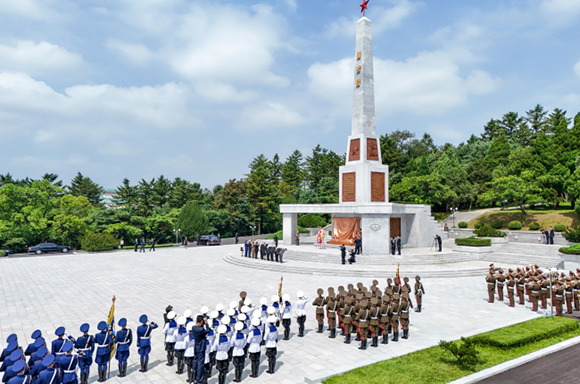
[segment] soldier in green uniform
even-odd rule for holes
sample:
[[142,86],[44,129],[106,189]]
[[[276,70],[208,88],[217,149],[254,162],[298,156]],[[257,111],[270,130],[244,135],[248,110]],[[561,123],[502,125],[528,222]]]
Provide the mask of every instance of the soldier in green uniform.
[[330,331],[330,335],[329,338],[335,338],[336,336],[336,315],[338,304],[337,306],[337,301],[335,300],[334,293],[329,294],[329,300],[326,307],[327,309],[328,323]]
[[559,279],[557,282],[557,287],[554,294],[556,306],[557,314],[557,316],[562,316],[563,313],[564,289],[562,282]]
[[425,292],[423,285],[420,280],[421,280],[420,276],[416,276],[415,278],[416,282],[414,288],[415,298],[416,296],[417,307],[416,312],[421,312],[422,302],[422,295],[426,293]]
[[356,317],[361,309],[363,297],[364,297],[362,293],[358,293],[356,296],[356,303],[354,306],[354,315],[353,326],[353,330],[356,334],[355,342],[356,341],[361,341],[361,335],[359,329],[359,325],[356,319]]
[[411,287],[409,283],[409,279],[408,277],[404,277],[403,281],[404,281],[403,287],[407,287],[407,292],[411,292]]
[[533,307],[532,311],[537,311],[538,309],[538,301],[540,297],[540,294],[541,286],[539,282],[539,277],[535,276],[533,277],[532,278],[532,284],[530,287],[532,303]]
[[385,294],[382,299],[382,304],[380,308],[380,323],[382,334],[383,339],[381,343],[384,344],[388,344],[389,334],[390,321],[389,310],[391,301],[391,297]]
[[509,272],[508,273],[507,290],[510,308],[515,306],[514,292],[514,289],[516,284],[514,279],[514,275],[512,270],[511,269],[507,271]]
[[574,275],[573,291],[574,307],[576,311],[580,311],[580,301],[578,297],[578,295],[580,288],[580,279],[578,275]]
[[388,288],[389,289],[392,291],[392,284],[393,282],[391,278],[388,278],[387,281],[387,285],[385,289],[385,294]]
[[354,317],[354,298],[350,297],[345,300],[345,305],[340,314],[340,315],[343,320],[344,334],[345,332],[345,339],[344,343],[350,344],[351,340],[351,333]]
[[495,279],[494,274],[491,270],[486,278],[488,293],[489,299],[488,303],[494,303],[495,293]]
[[516,278],[516,287],[520,305],[524,305],[525,303],[524,293],[525,289],[525,279],[523,274],[519,268],[517,270],[518,274]]
[[573,293],[573,289],[570,277],[567,277],[566,280],[565,294],[566,302],[567,314],[572,314]]
[[378,342],[380,327],[379,322],[380,324],[381,311],[379,305],[379,299],[375,297],[370,300],[371,305],[370,314],[370,328],[371,332],[372,342],[371,347],[378,347]]
[[389,315],[391,319],[390,324],[392,328],[393,334],[393,341],[396,342],[398,341],[399,329],[399,295],[395,293],[392,298],[392,303],[389,309]]
[[503,289],[506,278],[503,274],[504,272],[501,268],[499,269],[498,270],[498,274],[496,277],[496,283],[497,287],[498,299],[499,301],[503,301]]
[[367,337],[369,326],[369,322],[370,314],[367,308],[367,304],[368,304],[366,300],[361,300],[361,307],[356,316],[355,320],[358,326],[359,332],[361,339],[361,343],[359,349],[364,350],[367,348]]
[[399,309],[400,317],[401,327],[403,331],[402,339],[408,339],[409,331],[409,325],[410,321],[409,318],[410,306],[413,307],[410,301],[408,292],[403,292],[402,296],[402,300],[400,306],[400,311]]
[[324,292],[322,288],[318,288],[317,292],[319,296],[313,301],[312,305],[316,307],[316,317],[318,324],[318,328],[317,333],[321,333],[323,332],[324,324],[324,297],[322,296],[323,292]]
[[546,309],[547,307],[547,300],[549,293],[549,286],[550,284],[546,276],[541,276],[540,293],[540,297],[542,305],[542,309]]

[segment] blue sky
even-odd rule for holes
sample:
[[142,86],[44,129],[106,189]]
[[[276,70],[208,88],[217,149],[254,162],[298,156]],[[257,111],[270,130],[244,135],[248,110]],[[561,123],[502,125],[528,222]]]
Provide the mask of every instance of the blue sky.
[[[176,0],[3,0],[0,12],[0,172],[20,177],[39,177],[46,172],[59,173],[66,183],[79,171],[110,189],[127,177],[133,182],[158,176],[182,177],[208,188],[245,175],[250,160],[261,152],[270,158],[277,152],[284,160],[295,148],[307,155],[316,144],[343,154],[350,129],[355,22],[360,16],[360,1],[342,0],[198,1]],[[580,15],[580,0],[470,1],[370,0],[368,15],[373,24],[373,36],[377,129],[379,135],[398,129],[431,134],[437,144],[458,143],[479,132],[487,121],[509,111],[524,112],[538,103],[549,109],[557,107],[567,110],[570,117],[580,110],[580,33],[576,21]]]

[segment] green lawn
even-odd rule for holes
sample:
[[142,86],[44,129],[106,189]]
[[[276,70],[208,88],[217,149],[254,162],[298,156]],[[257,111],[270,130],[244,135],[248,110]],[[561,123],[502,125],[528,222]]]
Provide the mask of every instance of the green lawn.
[[497,220],[501,221],[503,225],[503,229],[507,229],[510,221],[518,221],[522,222],[522,230],[529,230],[529,224],[533,222],[539,223],[541,228],[546,228],[559,224],[576,227],[580,225],[580,221],[574,210],[567,210],[562,209],[558,210],[527,210],[527,215],[524,221],[522,217],[521,211],[517,210],[497,211],[487,212],[469,221],[468,228],[474,228],[474,226],[477,221],[481,221],[490,226],[492,221]]
[[[341,375],[331,377],[323,381],[326,384],[358,384],[362,383],[377,384],[426,384],[447,383],[473,373],[533,352],[573,337],[580,336],[580,329],[575,319],[559,318],[540,318],[483,334],[477,336],[494,339],[508,337],[505,335],[511,335],[511,342],[521,334],[521,340],[534,340],[529,335],[535,335],[537,340],[521,346],[504,350],[493,346],[478,344],[479,358],[479,363],[472,368],[458,365],[450,353],[436,346],[353,370]],[[544,339],[538,340],[538,328],[549,333],[557,329],[564,329],[574,323],[577,329]],[[390,343],[386,348],[396,348],[396,343]]]

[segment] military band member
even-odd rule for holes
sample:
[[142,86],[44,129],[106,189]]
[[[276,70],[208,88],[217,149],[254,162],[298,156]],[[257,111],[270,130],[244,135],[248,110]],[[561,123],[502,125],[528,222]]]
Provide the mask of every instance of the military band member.
[[[64,338],[65,332],[65,328],[61,326],[56,329],[55,334],[58,338],[52,341],[52,347],[51,351],[53,355],[57,356],[64,355],[64,351],[62,351],[62,348],[66,340]],[[58,365],[58,360],[57,362],[57,367]]]
[[24,353],[25,356],[29,356],[33,354],[38,349],[35,345],[35,341],[39,338],[43,336],[42,335],[41,331],[37,329],[32,333],[31,337],[33,341],[28,345]]
[[[16,334],[12,334],[8,336],[6,340],[7,346],[2,352],[0,358],[0,362],[4,362],[7,357],[15,350],[18,348],[18,341],[17,336]],[[0,371],[1,372],[5,371],[6,367],[2,367],[1,366]]]
[[295,305],[295,314],[297,319],[298,327],[299,325],[298,337],[304,337],[304,327],[306,319],[306,312],[305,307],[309,300],[304,296],[304,293],[300,290],[297,294],[298,298]]
[[380,308],[380,324],[382,332],[382,340],[381,344],[388,344],[390,321],[389,311],[391,300],[390,296],[384,295],[382,298],[382,304]]
[[498,271],[498,275],[496,277],[496,283],[497,287],[498,299],[499,301],[503,301],[504,292],[503,291],[504,284],[506,279],[504,275],[503,274],[504,271],[500,268]]
[[[26,364],[25,357],[23,353],[20,347],[14,350],[5,360],[3,365],[5,368],[5,372],[1,382],[5,383],[7,382],[19,374],[20,369],[13,369],[14,365],[20,361],[22,361]],[[28,371],[28,367],[26,365],[24,370]]]
[[414,287],[414,291],[416,299],[417,305],[416,312],[421,312],[422,304],[422,297],[425,293],[425,291],[423,285],[420,280],[421,280],[420,276],[416,276],[415,278],[416,282]]
[[38,377],[36,384],[57,384],[61,382],[62,375],[61,370],[55,367],[55,356],[51,354],[47,354],[43,359],[42,364],[47,368],[41,372]]
[[341,317],[343,320],[343,324],[345,335],[345,339],[344,343],[350,344],[351,340],[351,332],[353,324],[355,312],[354,302],[354,298],[351,297],[345,300],[345,306],[341,312]]
[[514,293],[515,283],[514,277],[512,273],[512,272],[511,268],[508,272],[507,290],[509,302],[510,307],[514,307],[515,305]]
[[542,282],[541,280],[540,289],[540,296],[542,304],[542,308],[545,309],[547,308],[547,300],[549,293],[549,286],[550,284],[546,277],[547,276],[541,276]]
[[73,343],[67,340],[63,346],[63,350],[65,354],[58,357],[58,364],[62,370],[62,384],[77,384],[78,378],[76,373],[76,369],[78,364],[78,356],[75,354],[73,354]]
[[140,356],[141,367],[140,372],[147,372],[148,368],[149,354],[151,350],[151,343],[150,339],[152,330],[153,330],[159,327],[156,323],[152,322],[148,324],[148,316],[144,314],[140,316],[139,321],[142,325],[137,328],[137,342],[138,352]]
[[275,373],[275,369],[277,354],[277,347],[278,331],[275,325],[277,321],[276,316],[270,316],[267,320],[268,323],[264,337],[266,341],[265,345],[266,349],[266,355],[268,358],[268,368],[267,373],[271,374]]
[[379,299],[375,297],[370,299],[371,306],[370,313],[369,318],[370,316],[370,328],[372,340],[371,347],[378,347],[378,339],[380,331],[380,323],[381,311],[379,305]]
[[[99,378],[97,381],[102,382],[106,381],[107,369],[110,360],[110,356],[111,348],[113,341],[108,331],[108,327],[106,321],[101,321],[97,327],[100,332],[94,336],[94,340],[96,349],[96,355],[95,362],[98,366],[98,370]],[[63,368],[62,366],[59,368]]]
[[562,316],[563,312],[564,291],[564,288],[562,283],[558,279],[557,283],[557,287],[554,293],[557,312],[557,316]]
[[189,332],[187,330],[185,326],[187,322],[186,316],[180,316],[177,320],[177,329],[175,333],[175,339],[174,354],[177,360],[177,374],[183,374],[185,368],[184,355],[186,347],[186,340],[188,337]]
[[312,305],[316,307],[316,317],[318,324],[318,328],[317,333],[321,333],[323,332],[324,324],[324,298],[322,295],[324,291],[320,287],[317,291],[317,292],[319,296],[313,301]]
[[79,384],[87,384],[90,373],[90,367],[92,363],[94,350],[95,349],[93,336],[88,334],[90,327],[88,323],[81,324],[80,331],[84,334],[75,340],[75,346],[76,350],[82,353],[79,357],[78,365],[80,369],[81,380]]
[[216,366],[219,373],[218,376],[218,384],[224,384],[226,376],[228,371],[229,365],[229,358],[228,353],[230,349],[230,342],[227,336],[227,325],[221,324],[217,330],[218,335],[214,342],[216,346],[217,353],[216,358],[217,365]]
[[281,311],[282,324],[284,328],[284,333],[283,340],[289,340],[291,322],[292,314],[292,305],[290,301],[290,294],[284,294],[283,299]]
[[490,269],[489,276],[486,277],[489,300],[488,303],[494,303],[495,291],[495,278],[493,273]]
[[[31,355],[28,362],[28,366],[31,367],[37,362],[42,360],[46,354],[46,352],[39,353],[39,350],[43,347],[48,350],[45,340],[43,337],[39,337],[39,338],[35,340],[35,343],[36,351],[33,353]],[[35,379],[35,377],[32,378]]]
[[235,368],[235,374],[234,382],[241,382],[241,379],[245,361],[245,349],[247,342],[246,336],[243,332],[244,328],[244,322],[237,322],[235,326],[236,332],[232,340],[233,350],[233,364]]
[[260,359],[261,351],[262,333],[260,329],[261,322],[259,318],[256,317],[252,319],[252,328],[249,334],[248,339],[249,346],[248,350],[251,363],[251,373],[250,377],[254,378],[258,377]]
[[165,324],[162,332],[165,336],[165,349],[167,353],[167,361],[166,365],[171,367],[174,363],[174,354],[177,328],[177,324],[175,320],[176,314],[173,310],[167,314],[169,322]]
[[538,309],[538,301],[540,297],[540,292],[541,286],[539,283],[539,278],[535,275],[532,279],[532,283],[530,287],[532,303],[533,307],[532,311],[537,311]]
[[334,296],[334,292],[329,295],[329,300],[326,305],[328,320],[328,324],[330,332],[329,338],[336,338],[336,316],[338,307],[337,302]]
[[[43,359],[48,355],[50,355],[48,350],[46,346],[41,346],[34,354],[39,358],[31,366],[29,360],[29,366],[30,368],[29,373],[32,378],[33,382],[35,382],[39,376],[41,372],[45,370],[46,366],[43,363]],[[32,356],[31,359],[32,361]]]
[[361,345],[360,343],[359,349],[364,350],[367,348],[367,336],[369,328],[369,324],[370,314],[367,308],[367,300],[362,300],[360,304],[360,309],[355,317],[355,321],[357,325],[359,332],[361,340]]
[[14,373],[14,375],[7,383],[14,384],[31,384],[32,382],[31,376],[26,373],[26,368],[27,368],[25,360],[19,360],[13,364],[10,368]]
[[194,364],[195,350],[195,338],[192,332],[191,333],[193,326],[197,324],[193,321],[186,324],[186,330],[188,334],[185,340],[184,362],[187,367],[187,378],[186,382],[193,383],[195,379],[195,369],[193,365]]
[[[516,280],[516,285],[519,302],[520,306],[525,304],[525,299],[524,295],[525,289],[525,280],[524,276],[520,271]],[[519,267],[518,270],[519,272]]]
[[390,324],[393,332],[393,336],[392,340],[396,342],[398,341],[399,331],[399,294],[393,294],[392,303],[389,309],[389,315],[391,319]]

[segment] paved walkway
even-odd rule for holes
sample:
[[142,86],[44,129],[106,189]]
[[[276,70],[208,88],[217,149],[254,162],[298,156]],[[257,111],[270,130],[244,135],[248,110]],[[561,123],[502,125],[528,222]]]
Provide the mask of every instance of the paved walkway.
[[449,216],[443,220],[439,223],[443,226],[446,222],[450,228],[454,221],[456,227],[459,222],[463,221],[468,222],[473,219],[487,212],[494,211],[498,211],[501,209],[498,207],[494,208],[479,209],[468,211],[459,211],[454,214]]
[[[240,246],[227,246],[159,249],[155,252],[137,253],[130,251],[95,254],[75,254],[0,259],[0,347],[4,348],[4,341],[10,333],[18,333],[21,345],[27,344],[33,331],[39,327],[48,339],[53,339],[54,329],[63,324],[70,335],[79,336],[78,328],[83,321],[91,323],[91,332],[96,332],[96,323],[106,319],[112,296],[116,294],[116,318],[126,317],[130,328],[136,329],[139,315],[146,312],[155,322],[161,322],[165,306],[172,304],[178,313],[191,308],[195,313],[202,305],[215,306],[219,301],[225,304],[238,299],[239,292],[244,289],[255,304],[262,297],[268,298],[277,293],[281,273],[237,267],[223,261],[224,256]],[[360,352],[355,343],[346,346],[339,337],[333,340],[315,332],[314,309],[310,306],[306,324],[307,333],[304,338],[296,338],[297,325],[293,321],[291,339],[279,342],[277,372],[273,375],[265,374],[266,364],[262,361],[259,378],[249,379],[249,367],[244,370],[244,383],[302,383],[307,378],[316,379],[435,345],[441,340],[450,340],[483,332],[541,316],[530,311],[529,306],[510,308],[504,303],[488,304],[485,299],[486,291],[483,277],[443,279],[422,279],[426,290],[422,314],[411,313],[410,339]],[[116,379],[116,364],[112,367],[110,383],[183,383],[186,377],[175,374],[175,367],[166,367],[161,330],[155,330],[152,337],[153,349],[148,373],[140,374],[136,347],[132,347],[127,378]],[[310,299],[316,296],[316,289],[361,282],[369,286],[373,278],[355,278],[286,273],[284,277],[283,291],[291,294],[294,301],[297,290],[303,290]],[[93,364],[91,382],[96,381],[96,369]],[[216,384],[215,372],[209,384]],[[380,278],[381,286],[385,286],[385,280]],[[234,378],[231,372],[226,382]],[[401,276],[407,275],[402,266]]]

